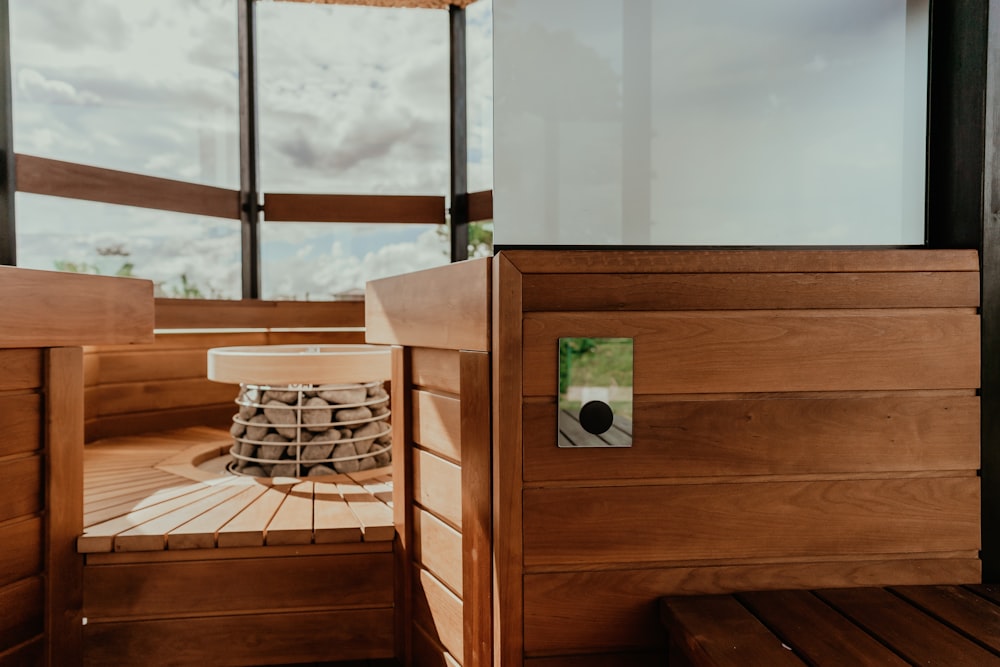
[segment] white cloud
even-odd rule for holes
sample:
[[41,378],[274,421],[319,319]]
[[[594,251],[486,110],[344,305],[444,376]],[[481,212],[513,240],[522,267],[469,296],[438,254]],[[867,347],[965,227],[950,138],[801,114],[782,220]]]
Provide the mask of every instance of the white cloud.
[[79,91],[72,84],[62,81],[47,78],[35,69],[23,68],[17,72],[17,84],[18,92],[31,102],[37,102],[45,104],[70,104],[74,105],[97,104],[101,101],[100,96],[89,91]]

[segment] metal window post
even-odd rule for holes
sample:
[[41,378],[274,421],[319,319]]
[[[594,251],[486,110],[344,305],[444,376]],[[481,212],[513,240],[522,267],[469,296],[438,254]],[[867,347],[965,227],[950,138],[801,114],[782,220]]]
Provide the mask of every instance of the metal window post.
[[16,265],[15,202],[16,183],[15,176],[15,160],[12,121],[11,61],[9,18],[9,0],[0,0],[0,265]]
[[255,0],[238,0],[238,33],[240,152],[240,193],[242,265],[242,295],[244,299],[259,299],[261,294],[260,249],[260,211],[258,177],[258,138],[257,115],[256,44]]
[[449,8],[450,36],[450,142],[451,262],[468,259],[469,224],[467,170],[468,166],[467,131],[466,21],[464,8],[452,4]]

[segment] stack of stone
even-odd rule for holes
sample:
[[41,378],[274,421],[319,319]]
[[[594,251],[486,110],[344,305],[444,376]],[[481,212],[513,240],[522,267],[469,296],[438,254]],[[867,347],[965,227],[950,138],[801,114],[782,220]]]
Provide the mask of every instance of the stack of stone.
[[380,381],[366,384],[315,386],[264,387],[243,384],[238,398],[239,412],[234,416],[231,431],[235,441],[231,451],[234,455],[233,469],[240,474],[263,477],[305,477],[354,472],[386,466],[390,463],[391,428],[388,423],[388,395]]

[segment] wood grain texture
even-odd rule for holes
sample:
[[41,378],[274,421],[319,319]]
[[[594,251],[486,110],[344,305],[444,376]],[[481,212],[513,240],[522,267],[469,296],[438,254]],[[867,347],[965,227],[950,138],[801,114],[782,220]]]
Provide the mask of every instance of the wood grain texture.
[[463,665],[485,667],[493,665],[492,644],[492,545],[491,469],[492,461],[491,432],[491,390],[490,383],[491,361],[488,352],[461,352],[461,473],[462,553],[464,652]]
[[40,573],[45,568],[42,548],[43,530],[41,518],[31,518],[0,525],[0,544],[5,545],[0,551],[0,588]]
[[219,428],[228,428],[235,408],[231,399],[223,403],[161,410],[143,411],[96,417],[85,422],[85,438],[88,443],[105,438],[146,433],[152,433],[174,428],[192,426],[211,426]]
[[397,195],[287,194],[267,193],[264,197],[264,217],[269,222],[315,222],[443,224],[445,220],[445,198],[441,196]]
[[33,577],[0,589],[0,653],[21,644],[43,635],[45,627],[44,608],[45,595],[42,578]]
[[916,608],[883,589],[864,588],[860,589],[841,589],[817,591],[819,596],[867,631],[874,634],[895,651],[913,664],[925,664],[932,663],[971,667],[985,665],[1000,664],[999,658],[959,633],[939,623]]
[[801,666],[806,664],[783,646],[779,639],[769,632],[765,626],[734,599],[728,596],[710,597],[697,597],[665,598],[660,608],[661,618],[668,631],[671,643],[683,647],[694,665],[714,665],[720,667],[741,667],[748,664]]
[[697,476],[974,470],[979,468],[980,399],[975,396],[925,396],[903,394],[832,398],[811,397],[673,401],[666,397],[639,397],[634,404],[633,447],[626,449],[563,449],[556,447],[556,403],[525,403],[523,413],[524,475],[526,482],[597,479],[612,480]]
[[88,566],[85,570],[85,615],[97,623],[103,619],[128,617],[165,618],[187,615],[213,615],[226,613],[292,610],[313,607],[339,608],[388,607],[393,603],[391,553],[324,555],[315,556],[304,553],[294,557],[272,558],[266,557],[119,565]]
[[351,509],[335,484],[316,482],[314,489],[313,526],[313,539],[316,544],[360,542],[363,535],[361,523]]
[[211,381],[205,378],[174,380],[159,380],[153,379],[141,382],[102,385],[88,389],[88,399],[94,402],[97,407],[96,418],[126,413],[144,412],[154,408],[158,411],[176,408],[197,407],[233,402],[238,392],[238,387]]
[[461,470],[458,466],[427,451],[415,450],[413,454],[413,499],[416,504],[434,514],[457,530],[461,530],[462,514],[462,497]]
[[408,667],[412,666],[415,647],[412,622],[413,604],[412,560],[415,553],[413,486],[412,400],[413,372],[412,349],[396,345],[392,349],[392,366],[390,394],[393,433],[392,444],[392,472],[394,489],[393,522],[395,531],[394,548],[395,615],[394,620],[394,654]]
[[0,349],[0,366],[3,370],[0,379],[0,391],[32,389],[40,386],[42,381],[41,368],[41,349]]
[[83,531],[83,375],[82,348],[51,348],[45,352],[45,393],[46,403],[44,427],[46,446],[45,494],[46,516],[46,622],[49,655],[54,664],[79,664],[82,654],[83,558],[76,550],[76,540]]
[[666,657],[663,651],[643,651],[639,652],[623,652],[583,655],[548,657],[537,657],[525,659],[523,664],[527,667],[659,667],[665,664],[674,664],[665,662]]
[[310,544],[312,540],[313,518],[313,482],[301,482],[288,490],[282,503],[268,524],[265,542],[268,545],[295,544]]
[[0,458],[13,455],[28,453],[41,449],[42,445],[41,434],[41,398],[39,394],[0,394],[0,416],[4,423],[4,432],[3,437],[0,441]]
[[596,273],[773,273],[777,271],[790,273],[817,272],[878,272],[979,271],[978,253],[974,250],[884,249],[861,250],[849,249],[795,250],[686,250],[658,251],[649,249],[638,251],[503,251],[497,256],[503,256],[520,272],[525,274]]
[[413,390],[412,406],[413,440],[423,448],[456,463],[460,462],[462,455],[461,424],[461,408],[459,399],[421,390]]
[[176,379],[205,378],[207,371],[207,350],[202,348],[166,350],[157,350],[151,346],[137,346],[135,350],[127,352],[93,352],[87,356],[98,361],[97,371],[90,385],[102,385],[141,382],[153,380],[172,380]]
[[976,388],[979,384],[979,317],[972,311],[912,310],[669,313],[632,313],[613,318],[594,313],[527,314],[524,318],[524,369],[524,396],[554,396],[556,392],[557,338],[564,336],[634,337],[634,392],[638,394],[865,390],[949,389]]
[[364,303],[359,301],[294,301],[178,299],[156,298],[155,303],[155,324],[157,329],[251,328],[356,327],[364,327]]
[[968,590],[954,586],[894,587],[892,592],[971,638],[1000,654],[1000,606]]
[[4,303],[4,317],[0,325],[0,347],[52,347],[91,344],[128,344],[152,341],[153,317],[152,282],[144,280],[42,271],[0,266],[0,303]]
[[947,582],[974,582],[981,576],[981,564],[974,554],[966,558],[897,558],[877,557],[865,560],[754,563],[748,564],[714,563],[573,572],[525,574],[525,649],[529,654],[602,652],[616,647],[649,648],[662,645],[662,632],[656,616],[657,599],[666,595],[700,595],[747,591],[845,586],[867,586],[881,583],[917,585]]
[[406,657],[414,664],[424,667],[461,667],[461,663],[456,660],[439,641],[429,636],[427,632],[418,626],[414,630],[413,651]]
[[846,619],[808,591],[771,591],[747,593],[736,597],[785,644],[793,648],[796,654],[805,658],[809,664],[850,664],[904,667],[909,664],[858,627]]
[[490,258],[482,258],[369,282],[366,291],[366,340],[370,343],[391,344],[447,349],[488,351],[490,342]]
[[463,597],[463,537],[460,532],[438,519],[431,513],[417,509],[413,513],[414,560],[437,578],[459,597]]
[[0,651],[0,667],[16,667],[45,665],[47,661],[44,638],[40,637],[14,647],[5,651]]
[[460,370],[459,355],[457,351],[429,348],[412,348],[412,364],[413,384],[423,389],[452,394],[457,396],[460,391]]
[[[278,664],[392,657],[392,609],[370,609],[309,611],[127,622],[89,623],[85,628],[84,665],[90,667],[130,667],[137,664],[153,666],[210,664],[214,667],[234,667],[251,664]],[[219,642],[222,637],[252,637],[254,641],[230,641],[221,651]]]
[[578,274],[538,274],[525,276],[525,311],[678,311],[867,308],[947,308],[980,306],[978,271],[951,272],[866,273],[687,273],[582,275]]
[[523,338],[522,315],[522,276],[502,251],[493,260],[492,338],[493,342],[492,363],[493,444],[495,453],[492,465],[492,511],[494,566],[493,633],[494,665],[521,665],[524,648],[522,486],[523,482],[522,441],[522,352]]
[[0,522],[29,516],[42,511],[45,491],[45,477],[42,456],[35,455],[6,461],[0,476],[0,482],[4,491],[4,501],[0,506]]
[[[974,477],[938,478],[625,487],[609,488],[526,489],[524,493],[524,566],[561,564],[764,557],[826,557],[838,554],[912,553],[971,550],[979,549],[979,479]],[[649,521],[650,517],[662,516],[667,507],[670,520]]]
[[414,599],[413,620],[414,624],[440,643],[454,656],[464,656],[463,641],[463,618],[462,601],[450,591],[435,577],[427,571],[414,566],[413,581],[415,587],[413,593]]
[[238,191],[55,160],[18,153],[16,161],[18,191],[24,192],[192,214],[233,219],[240,219]]
[[488,190],[471,193],[468,193],[468,218],[470,222],[493,220],[493,190]]

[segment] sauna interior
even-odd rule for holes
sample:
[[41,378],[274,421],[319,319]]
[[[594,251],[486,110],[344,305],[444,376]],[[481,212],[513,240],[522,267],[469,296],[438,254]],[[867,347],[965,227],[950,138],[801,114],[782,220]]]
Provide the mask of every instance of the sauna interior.
[[[389,22],[397,11],[432,12],[447,48],[449,173],[436,194],[273,193],[258,181],[257,33],[264,1],[228,0],[238,32],[240,188],[221,188],[14,151],[10,0],[0,2],[3,168],[0,173],[0,488],[0,666],[268,665],[561,667],[792,664],[1000,664],[1000,153],[1000,4],[994,0],[723,3],[710,7],[666,0],[393,0],[327,0],[329,5],[369,5]],[[233,440],[236,385],[210,381],[209,350],[287,346],[312,353],[326,346],[368,344],[387,351],[392,463],[313,476],[255,477],[222,474]],[[151,209],[228,220],[241,227],[240,299],[166,298],[149,279],[27,268],[17,262],[26,225],[17,194]],[[368,280],[361,291],[331,301],[263,299],[261,247],[269,226],[302,222],[424,225],[448,232],[450,257],[438,266]],[[470,192],[470,91],[477,83],[467,62],[467,20],[476,10],[492,38],[492,188]],[[485,222],[493,238],[488,252],[469,258]]]

